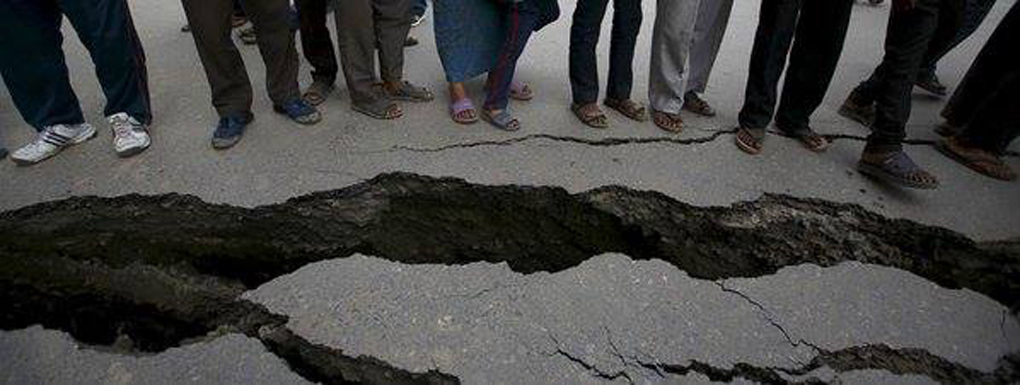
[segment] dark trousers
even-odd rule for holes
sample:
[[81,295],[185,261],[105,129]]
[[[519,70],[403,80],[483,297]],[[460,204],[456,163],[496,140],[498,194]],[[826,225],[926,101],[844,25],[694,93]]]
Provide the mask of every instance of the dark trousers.
[[[871,152],[888,152],[901,150],[901,143],[905,136],[905,127],[910,115],[911,107],[911,93],[926,52],[932,40],[939,32],[939,17],[941,13],[951,14],[958,11],[959,0],[918,0],[912,10],[904,11],[891,11],[885,41],[885,53],[882,63],[875,69],[870,78],[861,84],[856,90],[861,97],[876,101],[876,115],[866,149]],[[942,26],[947,29],[952,27]]]
[[[927,47],[924,51],[922,65],[917,76],[922,76],[925,64],[934,59],[938,55],[943,55],[955,44],[962,20],[962,0],[948,0],[939,8],[936,26],[932,33]],[[874,102],[881,91],[882,83],[885,78],[888,65],[884,60],[875,69],[869,77],[856,87],[857,94],[864,101]]]
[[[758,25],[752,50],[744,104],[739,116],[740,126],[752,129],[764,129],[775,115],[777,128],[786,131],[809,129],[809,117],[821,103],[833,76],[841,54],[851,14],[853,0],[762,0]],[[789,53],[789,62],[778,110],[776,113],[777,85],[787,63]]]
[[313,68],[312,77],[314,81],[329,84],[334,84],[339,70],[331,34],[327,26],[327,16],[328,0],[296,0],[295,5],[298,13],[300,30],[300,39],[304,56]]
[[922,79],[934,77],[938,62],[946,55],[975,32],[990,12],[996,0],[964,0],[962,4],[958,4],[963,8],[953,12],[946,12],[939,15],[939,30],[943,30],[943,23],[953,30],[948,31],[948,36],[937,33],[925,54],[922,66],[918,76]]
[[146,124],[152,120],[144,52],[133,24],[127,2],[123,0],[1,0],[0,5],[0,72],[16,106],[25,121],[38,130],[55,124],[79,124],[85,122],[78,100],[71,86],[62,46],[63,38],[60,28],[64,15],[69,19],[79,38],[90,53],[99,82],[106,97],[104,114],[108,116],[123,112]]
[[[220,116],[250,116],[253,96],[251,84],[244,64],[231,36],[231,17],[233,13],[232,0],[182,0],[195,43],[212,91],[212,103]],[[280,105],[299,98],[300,94],[297,81],[299,63],[293,34],[288,21],[290,7],[287,0],[245,0],[243,4],[246,15],[254,26],[260,53],[265,64],[267,89],[273,104]]]
[[964,142],[994,153],[1003,153],[1010,143],[1020,135],[1020,55],[1016,54],[1016,39],[1020,34],[1020,3],[1014,3],[973,63],[960,86],[953,94],[943,113],[949,123],[962,127],[962,131],[956,136]]
[[504,24],[508,29],[505,39],[501,46],[496,64],[489,72],[487,80],[488,93],[484,105],[485,110],[505,110],[509,103],[509,93],[516,69],[517,63],[527,43],[539,24],[539,11],[529,0],[520,3],[500,4],[500,13],[506,19]]
[[[577,3],[574,14],[570,33],[569,72],[574,104],[586,104],[596,102],[599,95],[598,71],[596,61],[596,47],[609,0],[582,0]],[[641,0],[613,0],[613,21],[611,33],[610,60],[607,87],[607,97],[619,100],[630,99],[633,80],[633,63],[635,46],[642,22]]]
[[343,70],[353,103],[369,103],[379,98],[372,90],[373,84],[377,82],[375,57],[378,51],[380,78],[387,82],[399,82],[403,79],[404,44],[410,29],[410,0],[341,0],[336,3],[337,8],[335,12],[338,40]]
[[412,15],[420,17],[426,13],[428,6],[426,0],[412,0],[412,6],[411,11]]

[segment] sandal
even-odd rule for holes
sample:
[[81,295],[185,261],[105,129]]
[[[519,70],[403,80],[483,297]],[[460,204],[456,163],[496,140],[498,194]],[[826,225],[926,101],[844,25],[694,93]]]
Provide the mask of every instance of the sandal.
[[735,136],[735,142],[736,146],[745,152],[752,155],[760,154],[763,148],[763,144],[765,137],[765,129],[754,129],[743,127],[739,127]]
[[457,123],[462,124],[471,124],[476,123],[479,119],[474,106],[470,98],[463,98],[450,104],[449,108],[452,120]]
[[318,106],[324,102],[334,90],[334,85],[323,82],[314,81],[305,92],[302,97],[306,102],[314,106]]
[[705,117],[715,117],[716,112],[710,104],[693,91],[690,91],[685,94],[682,109],[686,110]]
[[683,121],[680,115],[654,110],[652,111],[652,119],[656,126],[657,126],[663,130],[672,133],[680,133],[683,129]]
[[624,99],[620,100],[618,99],[606,98],[603,103],[606,106],[619,112],[625,116],[631,119],[639,122],[643,122],[647,120],[647,114],[644,106],[629,99]]
[[570,108],[581,121],[583,123],[589,127],[603,129],[609,126],[605,113],[600,109],[596,103],[580,104],[575,103]]
[[824,152],[829,147],[830,143],[825,137],[815,132],[809,128],[803,128],[793,131],[788,131],[780,130],[787,135],[797,140],[812,152],[819,153]]
[[534,93],[528,84],[524,82],[512,81],[510,87],[510,91],[509,95],[512,99],[520,101],[528,101],[533,99]]
[[494,113],[493,111],[483,110],[482,115],[482,119],[483,119],[495,127],[505,131],[518,131],[521,127],[519,120],[511,115],[507,110],[501,110]]
[[397,104],[385,99],[380,98],[368,103],[356,102],[352,102],[352,109],[356,111],[376,119],[384,120],[388,120],[400,118],[403,114],[402,111]]
[[938,180],[932,175],[915,164],[909,156],[904,151],[897,151],[886,156],[881,161],[875,162],[866,160],[864,155],[858,163],[858,170],[862,173],[884,181],[905,187],[920,189],[936,189],[939,185]]
[[961,144],[959,140],[954,137],[950,137],[936,143],[936,149],[948,157],[969,168],[983,175],[1005,181],[1013,181],[1017,179],[1017,174],[1000,158],[993,154],[977,148],[969,147]]
[[375,85],[380,89],[382,94],[394,100],[410,102],[428,102],[434,100],[434,94],[426,88],[424,87],[415,86],[409,82],[405,81],[402,81],[397,89],[393,90],[388,89],[384,84],[380,83]]

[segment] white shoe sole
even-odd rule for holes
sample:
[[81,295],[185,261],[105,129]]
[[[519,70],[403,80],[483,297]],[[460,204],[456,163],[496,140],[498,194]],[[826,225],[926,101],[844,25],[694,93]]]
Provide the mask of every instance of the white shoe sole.
[[14,163],[20,166],[28,166],[40,163],[58,154],[67,148],[87,141],[97,136],[97,131],[93,125],[87,125],[86,129],[79,135],[70,141],[64,146],[59,148],[59,150],[51,153],[39,159],[34,160],[18,158],[12,154],[11,159]]
[[143,144],[123,149],[123,150],[114,150],[118,157],[123,158],[127,158],[141,153],[145,151],[151,144],[151,139],[147,136]]

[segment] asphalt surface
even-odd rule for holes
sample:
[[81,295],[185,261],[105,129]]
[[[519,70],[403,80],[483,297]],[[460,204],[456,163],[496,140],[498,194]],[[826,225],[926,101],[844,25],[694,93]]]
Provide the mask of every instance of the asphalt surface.
[[[609,131],[586,129],[569,111],[566,48],[573,2],[561,1],[564,16],[530,44],[518,77],[536,88],[536,100],[512,105],[525,127],[512,135],[483,125],[458,126],[447,118],[443,77],[432,36],[431,18],[411,32],[423,43],[407,51],[406,79],[432,87],[440,97],[434,103],[404,105],[405,118],[394,122],[378,122],[351,111],[344,91],[321,106],[324,122],[303,128],[273,113],[261,82],[264,71],[255,46],[240,47],[254,82],[256,121],[237,148],[215,152],[208,143],[216,116],[209,103],[209,91],[190,35],[178,31],[185,18],[178,2],[139,0],[131,2],[138,31],[147,50],[154,112],[153,147],[136,158],[122,160],[113,155],[109,131],[38,166],[19,167],[0,161],[0,211],[78,195],[186,193],[213,202],[252,206],[278,202],[304,193],[341,188],[391,170],[463,178],[475,183],[561,186],[573,192],[614,184],[657,191],[695,205],[726,205],[772,192],[860,204],[881,214],[945,227],[985,241],[1020,236],[1020,183],[1002,183],[978,175],[938,154],[930,145],[909,145],[906,150],[943,180],[937,191],[906,191],[876,183],[853,171],[863,141],[839,138],[826,154],[816,156],[789,139],[771,136],[761,157],[747,156],[732,145],[732,135],[717,132],[735,127],[759,1],[738,1],[707,96],[721,114],[716,119],[689,118],[685,132],[676,136],[611,114]],[[708,382],[702,373],[660,373],[656,365],[687,365],[693,360],[726,369],[738,363],[786,368],[801,367],[819,352],[874,344],[921,349],[934,356],[982,372],[992,372],[1003,355],[1020,350],[1020,325],[1000,304],[970,290],[948,290],[904,271],[853,263],[827,268],[799,265],[766,277],[713,282],[693,279],[671,265],[656,261],[636,262],[623,255],[603,255],[564,273],[520,275],[502,265],[408,266],[363,256],[312,264],[244,295],[292,318],[289,326],[307,339],[355,354],[368,354],[407,370],[439,369],[469,383]],[[0,332],[0,383],[101,383],[295,383],[303,380],[255,341],[239,335],[216,336],[145,358],[80,347],[64,333],[37,328]],[[878,63],[888,7],[857,6],[839,71],[812,123],[819,132],[864,137],[867,130],[835,114],[847,93]],[[67,59],[74,85],[89,121],[101,127],[103,98],[86,51],[65,24]],[[1011,1],[999,1],[983,28],[944,60],[938,72],[945,84],[956,85]],[[836,371],[824,366],[804,376],[850,383],[931,383],[932,377],[871,370]],[[0,143],[11,150],[31,140],[33,131],[20,119],[4,89],[0,94]],[[930,141],[943,102],[917,91],[908,137]],[[638,45],[634,99],[646,101],[648,50],[655,2],[645,1],[645,26]],[[607,19],[600,49],[601,72],[605,75],[610,24]],[[469,84],[477,101],[481,96],[481,80]],[[311,81],[303,62],[302,85]],[[1020,157],[1006,159],[1020,170]]]

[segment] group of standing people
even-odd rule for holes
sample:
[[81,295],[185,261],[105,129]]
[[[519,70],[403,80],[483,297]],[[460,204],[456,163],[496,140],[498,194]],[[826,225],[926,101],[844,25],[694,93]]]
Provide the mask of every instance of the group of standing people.
[[[425,18],[425,0],[293,0],[254,0],[181,0],[211,91],[212,104],[219,116],[211,141],[213,148],[226,149],[237,143],[252,120],[253,87],[230,31],[238,24],[238,6],[253,27],[255,41],[265,65],[267,89],[275,111],[302,125],[316,124],[323,118],[316,108],[333,93],[339,72],[344,76],[353,110],[377,119],[396,119],[404,115],[398,102],[426,102],[435,99],[431,90],[404,79],[404,50],[411,26]],[[90,53],[108,103],[104,113],[113,132],[114,149],[120,157],[142,153],[151,143],[147,128],[152,121],[144,54],[125,0],[5,0],[0,3],[0,71],[22,117],[40,132],[36,140],[11,154],[14,162],[31,165],[54,155],[64,148],[91,139],[98,131],[85,121],[69,81],[61,45],[60,23],[65,15]],[[814,152],[824,152],[829,141],[812,129],[809,118],[820,105],[837,68],[850,22],[854,0],[762,0],[735,144],[750,155],[762,152],[769,124]],[[989,12],[995,0],[892,0],[883,60],[849,97],[839,112],[873,129],[858,166],[861,172],[911,188],[937,188],[938,180],[912,161],[902,148],[913,86],[942,96],[948,92],[934,73],[938,60],[973,32]],[[642,0],[614,0],[606,93],[601,105],[635,121],[651,121],[665,131],[676,133],[683,129],[682,111],[709,117],[717,113],[703,96],[727,27],[734,0],[657,0],[652,40],[648,93],[649,109],[632,99],[634,55],[642,23]],[[449,86],[449,113],[454,122],[468,125],[481,119],[508,132],[522,127],[509,108],[510,99],[529,100],[535,96],[531,86],[515,79],[517,63],[532,35],[560,17],[558,0],[436,0],[433,5],[436,46]],[[1019,135],[1020,116],[1017,90],[1020,67],[1009,50],[1020,21],[1015,3],[979,56],[943,113],[946,121],[937,131],[949,137],[937,147],[954,159],[986,175],[1011,181],[1017,177],[1000,158],[1007,145]],[[596,50],[610,0],[579,0],[573,13],[568,60],[573,114],[588,127],[607,128],[610,121],[598,101],[600,94]],[[302,91],[298,84],[299,61],[294,32],[300,30],[302,50],[312,68],[312,83]],[[485,102],[476,109],[464,83],[485,73]],[[334,12],[339,62],[326,21],[329,10]],[[785,72],[781,94],[777,89]]]

